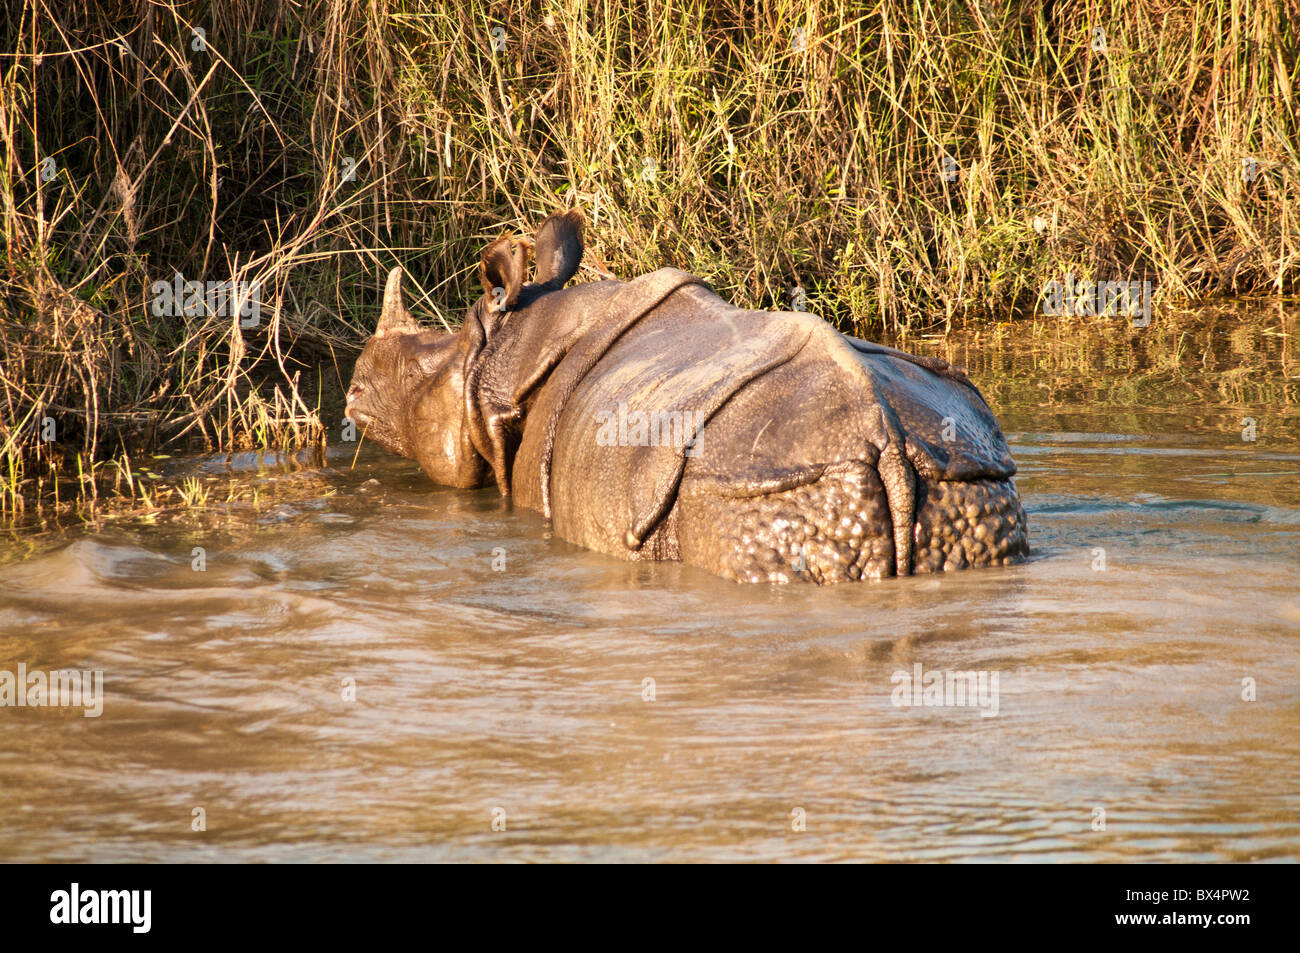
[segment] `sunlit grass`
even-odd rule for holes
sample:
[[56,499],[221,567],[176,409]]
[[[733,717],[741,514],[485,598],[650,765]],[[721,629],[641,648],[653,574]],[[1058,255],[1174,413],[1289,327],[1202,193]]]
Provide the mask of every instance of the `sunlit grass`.
[[[453,326],[478,289],[473,271],[481,246],[504,228],[529,229],[551,211],[577,204],[587,209],[589,257],[581,277],[631,276],[668,264],[701,274],[739,306],[789,309],[799,286],[810,310],[862,336],[915,334],[973,320],[991,324],[1033,311],[1045,282],[1063,277],[1152,281],[1157,309],[1223,295],[1291,292],[1300,266],[1297,23],[1279,4],[1252,0],[1066,0],[1050,6],[1025,2],[754,3],[676,0],[645,5],[561,0],[345,3],[335,0],[50,5],[24,0],[0,16],[5,71],[0,84],[0,519],[109,492],[155,507],[165,504],[127,458],[169,441],[215,450],[320,446],[337,421],[322,420],[323,394],[339,387],[371,319],[381,276],[397,262],[407,266],[416,313]],[[249,329],[227,314],[153,315],[150,286],[178,272],[188,279],[260,282],[261,321]],[[1188,345],[1175,343],[1168,359],[1180,367]]]

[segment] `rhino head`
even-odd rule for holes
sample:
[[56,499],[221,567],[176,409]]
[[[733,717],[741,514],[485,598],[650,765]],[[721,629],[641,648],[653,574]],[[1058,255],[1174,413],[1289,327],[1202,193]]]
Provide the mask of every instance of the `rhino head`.
[[[389,272],[377,327],[357,360],[347,395],[346,416],[361,426],[364,434],[391,452],[415,460],[434,483],[461,488],[476,488],[500,481],[475,445],[471,405],[466,402],[467,380],[475,361],[494,332],[513,312],[547,292],[561,289],[576,272],[582,256],[583,215],[577,210],[548,217],[533,239],[516,236],[498,238],[484,249],[478,271],[484,293],[469,309],[460,332],[443,332],[422,328],[403,304],[401,267]],[[526,280],[530,259],[535,260],[533,281]]]

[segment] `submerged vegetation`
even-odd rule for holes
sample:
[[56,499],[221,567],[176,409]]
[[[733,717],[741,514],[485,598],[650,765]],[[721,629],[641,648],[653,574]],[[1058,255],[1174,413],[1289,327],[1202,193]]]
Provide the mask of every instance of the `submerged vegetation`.
[[[528,230],[552,210],[581,204],[590,222],[588,273],[630,276],[668,263],[700,274],[739,305],[807,309],[869,337],[999,321],[1034,309],[1045,283],[1063,278],[1151,282],[1157,309],[1227,295],[1293,293],[1300,273],[1300,13],[1294,0],[1091,0],[882,3],[671,0],[640,4],[545,0],[511,3],[375,0],[70,3],[18,0],[0,18],[0,516],[120,494],[143,505],[130,454],[194,441],[211,450],[318,447],[342,434],[335,394],[372,319],[381,274],[400,262],[418,289],[415,310],[451,323],[478,292],[473,268],[482,245],[504,227]],[[169,487],[177,506],[202,503],[201,486]]]

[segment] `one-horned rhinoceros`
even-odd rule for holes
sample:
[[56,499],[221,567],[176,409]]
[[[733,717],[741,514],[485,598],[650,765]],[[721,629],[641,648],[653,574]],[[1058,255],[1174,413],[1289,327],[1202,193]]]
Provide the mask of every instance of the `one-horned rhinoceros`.
[[1012,478],[1017,470],[995,417],[961,368],[845,336],[811,314],[743,310],[726,303],[697,278],[668,267],[628,282],[610,280],[565,287],[583,257],[582,215],[575,211],[548,217],[534,238],[498,238],[484,250],[479,270],[485,293],[469,310],[459,333],[422,329],[402,304],[400,268],[390,272],[377,329],[358,359],[347,399],[347,415],[389,451],[414,459],[436,483],[466,488],[490,485],[550,519],[558,537],[627,560],[680,560],[737,581],[826,583],[1017,562],[1028,553],[1025,516]]

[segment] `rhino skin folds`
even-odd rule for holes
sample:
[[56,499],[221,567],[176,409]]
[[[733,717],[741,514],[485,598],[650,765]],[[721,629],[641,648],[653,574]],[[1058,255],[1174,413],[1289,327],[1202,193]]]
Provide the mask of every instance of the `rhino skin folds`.
[[[485,290],[457,335],[420,330],[400,304],[400,271],[390,278],[379,329],[359,361],[349,396],[349,413],[390,450],[414,457],[437,482],[473,486],[494,482],[517,503],[547,515],[560,538],[628,560],[680,560],[737,581],[826,583],[1017,562],[1028,554],[1026,521],[1013,479],[1016,469],[997,421],[963,370],[843,335],[812,314],[739,310],[713,293],[700,279],[668,267],[628,282],[604,281],[564,288],[582,255],[580,214],[572,212],[548,218],[534,241],[501,238],[486,250],[480,272]],[[533,250],[539,262],[534,282],[522,280]]]

